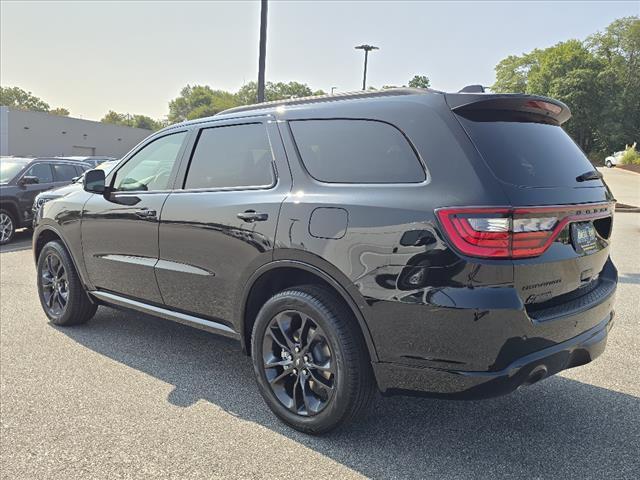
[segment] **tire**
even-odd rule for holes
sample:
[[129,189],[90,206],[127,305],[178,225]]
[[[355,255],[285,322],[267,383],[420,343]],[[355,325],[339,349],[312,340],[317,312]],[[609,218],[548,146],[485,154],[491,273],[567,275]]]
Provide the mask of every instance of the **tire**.
[[608,160],[607,160],[605,164],[607,168],[612,168],[613,166],[612,162]]
[[59,326],[67,326],[83,324],[93,317],[97,309],[97,305],[91,301],[79,278],[69,254],[63,244],[58,241],[50,241],[43,248],[38,258],[37,267],[37,283],[40,302],[45,313],[52,323]]
[[0,245],[5,245],[12,241],[14,237],[16,228],[16,221],[13,215],[10,211],[4,209],[0,209]]
[[[358,325],[351,312],[332,290],[321,286],[305,285],[290,288],[271,297],[259,311],[253,328],[251,346],[253,366],[259,389],[268,406],[283,422],[300,431],[312,434],[325,433],[349,422],[365,413],[376,392],[376,386],[366,345]],[[300,351],[295,350],[296,345],[300,346]]]

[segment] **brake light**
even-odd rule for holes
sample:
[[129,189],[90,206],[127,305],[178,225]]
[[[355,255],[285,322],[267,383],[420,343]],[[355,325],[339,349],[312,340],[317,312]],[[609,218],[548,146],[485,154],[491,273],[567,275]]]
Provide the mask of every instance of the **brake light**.
[[562,111],[561,107],[552,103],[538,100],[530,100],[525,103],[525,107],[526,106],[530,108],[542,110],[553,113],[554,115],[558,115]]
[[506,208],[445,208],[436,211],[438,218],[448,237],[456,248],[465,255],[486,258],[522,258],[539,256],[546,251],[565,226],[572,220],[582,221],[611,215],[612,208],[610,204],[586,205],[550,207]]

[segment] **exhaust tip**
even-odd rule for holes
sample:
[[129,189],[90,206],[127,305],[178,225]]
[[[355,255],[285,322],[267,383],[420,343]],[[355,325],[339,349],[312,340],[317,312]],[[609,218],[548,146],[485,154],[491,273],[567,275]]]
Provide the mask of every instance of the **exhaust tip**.
[[522,384],[527,386],[531,385],[545,378],[548,373],[548,368],[544,365],[539,365],[532,370],[527,378]]

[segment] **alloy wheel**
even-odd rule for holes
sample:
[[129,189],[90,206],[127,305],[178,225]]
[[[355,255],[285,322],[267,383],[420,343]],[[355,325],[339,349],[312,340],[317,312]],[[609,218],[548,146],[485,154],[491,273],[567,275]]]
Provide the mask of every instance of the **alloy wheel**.
[[324,332],[312,318],[300,311],[288,310],[279,313],[271,320],[265,332],[262,348],[265,375],[271,389],[282,405],[294,413],[303,416],[311,416],[320,413],[328,404],[336,390],[336,362],[328,340]]
[[13,234],[14,226],[11,217],[7,214],[1,211],[0,216],[0,242],[3,243],[9,240]]
[[45,304],[50,313],[57,316],[61,315],[65,309],[69,299],[69,288],[67,274],[61,259],[56,253],[48,253],[43,266],[41,277],[42,290]]

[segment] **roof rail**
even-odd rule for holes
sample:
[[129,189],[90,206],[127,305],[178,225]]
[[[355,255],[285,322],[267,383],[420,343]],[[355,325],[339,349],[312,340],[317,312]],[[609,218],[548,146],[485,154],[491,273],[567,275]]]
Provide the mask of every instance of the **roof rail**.
[[459,91],[458,93],[485,93],[485,87],[482,87],[484,86],[477,84],[473,84],[475,85],[470,85],[466,86],[460,90]]
[[243,106],[234,107],[215,114],[218,115],[278,107],[278,106],[295,105],[324,102],[363,98],[381,97],[392,96],[418,94],[423,94],[429,91],[434,92],[434,90],[415,88],[390,88],[386,89],[373,91],[360,91],[339,93],[331,95],[324,95],[312,96],[273,101]]

